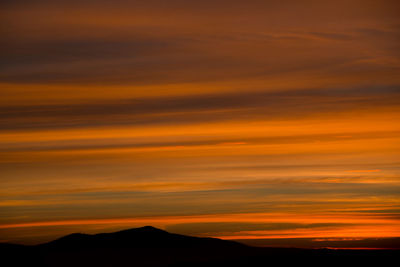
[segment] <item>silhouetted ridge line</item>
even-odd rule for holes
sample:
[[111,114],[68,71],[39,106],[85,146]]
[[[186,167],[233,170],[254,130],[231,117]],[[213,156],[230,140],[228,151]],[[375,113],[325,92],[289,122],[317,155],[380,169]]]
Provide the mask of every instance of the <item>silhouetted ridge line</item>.
[[144,266],[149,267],[213,267],[228,266],[232,267],[285,266],[303,265],[308,266],[341,266],[346,262],[345,266],[380,266],[386,262],[395,262],[399,257],[400,250],[374,250],[370,251],[354,250],[305,249],[250,247],[233,241],[222,240],[214,238],[204,238],[187,236],[171,233],[149,226],[144,227],[124,230],[112,233],[104,233],[91,235],[79,233],[71,234],[45,244],[34,246],[27,246],[7,244],[0,244],[0,263],[5,266],[24,267],[28,266],[49,267],[85,267],[89,266],[108,267]]
[[151,226],[146,226],[144,227],[129,229],[111,233],[104,233],[91,235],[87,234],[76,233],[68,235],[47,243],[40,245],[39,246],[51,249],[83,249],[106,248],[185,248],[218,247],[223,248],[246,247],[246,245],[237,242],[224,240],[213,238],[207,238],[187,236],[178,234],[174,234]]

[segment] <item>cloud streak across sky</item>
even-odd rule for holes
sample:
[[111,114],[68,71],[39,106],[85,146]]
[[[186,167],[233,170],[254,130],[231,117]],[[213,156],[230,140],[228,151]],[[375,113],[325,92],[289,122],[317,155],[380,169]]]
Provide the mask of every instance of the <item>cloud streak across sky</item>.
[[299,239],[347,238],[358,239],[399,237],[400,185],[399,159],[400,137],[400,57],[399,4],[395,1],[195,1],[68,1],[21,1],[1,2],[0,79],[0,241],[34,243],[48,240],[73,231],[99,232],[151,224],[174,232],[231,239]]

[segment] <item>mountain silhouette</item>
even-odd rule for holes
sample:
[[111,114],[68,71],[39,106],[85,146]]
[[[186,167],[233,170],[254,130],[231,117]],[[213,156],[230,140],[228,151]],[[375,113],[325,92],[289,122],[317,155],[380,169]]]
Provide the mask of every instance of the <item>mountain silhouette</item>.
[[71,234],[45,244],[39,245],[50,249],[72,249],[95,248],[200,248],[204,247],[211,248],[211,247],[224,248],[245,247],[245,245],[237,242],[218,239],[216,238],[202,238],[170,233],[160,229],[150,226],[145,226],[145,227],[129,229],[112,233],[104,233],[92,235],[77,233]]
[[111,267],[126,266],[145,267],[222,266],[270,266],[285,265],[328,266],[370,265],[375,264],[379,266],[385,263],[394,262],[399,256],[399,250],[343,250],[321,249],[272,248],[252,247],[236,242],[212,238],[194,237],[171,233],[149,226],[131,229],[110,233],[104,233],[91,235],[78,233],[68,235],[47,243],[33,246],[27,246],[11,244],[0,244],[0,266],[15,267],[23,266],[58,267],[71,266],[76,267],[85,266]]

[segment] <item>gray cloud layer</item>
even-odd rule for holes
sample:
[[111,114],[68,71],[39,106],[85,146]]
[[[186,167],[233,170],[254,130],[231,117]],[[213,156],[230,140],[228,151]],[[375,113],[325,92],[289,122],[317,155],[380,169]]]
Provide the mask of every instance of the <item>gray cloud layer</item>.
[[395,107],[399,105],[400,91],[399,87],[372,87],[368,88],[331,89],[327,90],[302,90],[282,92],[258,92],[218,94],[172,97],[134,99],[95,103],[64,105],[5,106],[0,108],[0,114],[1,128],[5,130],[29,128],[55,128],[103,125],[118,125],[171,124],[234,119],[262,118],[266,119],[303,117],[312,114],[326,114],[351,110],[366,110],[383,107]]

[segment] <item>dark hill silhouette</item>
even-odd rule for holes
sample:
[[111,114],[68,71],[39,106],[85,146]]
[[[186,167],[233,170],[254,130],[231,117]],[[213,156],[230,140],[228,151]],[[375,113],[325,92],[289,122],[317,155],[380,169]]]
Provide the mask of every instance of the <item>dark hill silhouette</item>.
[[0,266],[39,266],[56,267],[71,266],[77,267],[84,266],[94,266],[98,267],[109,266],[143,266],[150,267],[183,266],[275,266],[280,265],[330,266],[371,265],[383,266],[398,259],[399,250],[344,250],[310,249],[270,248],[250,247],[237,242],[209,238],[192,237],[171,233],[149,226],[110,233],[105,233],[92,235],[76,233],[68,235],[47,243],[34,246],[27,246],[8,244],[0,244]]
[[145,226],[145,227],[130,229],[112,233],[104,233],[92,235],[76,233],[65,236],[61,238],[39,246],[48,248],[49,249],[73,249],[96,248],[200,248],[205,247],[209,248],[213,247],[220,248],[226,248],[245,247],[245,245],[237,242],[224,240],[213,238],[204,238],[188,236],[177,234],[169,233],[163,230],[155,228],[151,226]]

